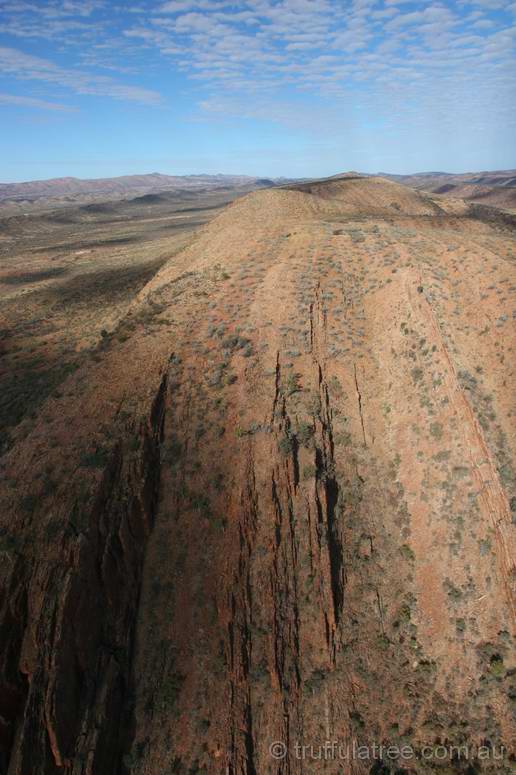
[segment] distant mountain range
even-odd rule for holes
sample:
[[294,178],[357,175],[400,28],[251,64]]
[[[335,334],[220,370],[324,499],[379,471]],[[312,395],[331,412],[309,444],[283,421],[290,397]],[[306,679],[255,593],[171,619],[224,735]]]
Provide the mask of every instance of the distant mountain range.
[[[165,175],[158,173],[94,179],[81,179],[73,177],[65,177],[46,180],[0,184],[0,204],[16,206],[37,205],[48,201],[58,205],[81,202],[97,201],[99,197],[107,199],[119,199],[168,191],[191,193],[214,190],[251,190],[306,181],[306,177],[297,181],[287,178],[264,178],[242,175],[209,174],[178,176]],[[516,170],[505,170],[456,174],[437,171],[403,175],[387,173],[377,173],[382,177],[416,189],[509,209],[516,209]],[[357,172],[345,172],[331,177],[370,177],[370,175]]]
[[66,177],[35,181],[0,184],[0,202],[34,202],[40,199],[100,195],[113,196],[117,197],[126,195],[143,194],[159,191],[185,189],[189,190],[249,187],[256,188],[272,186],[284,180],[273,181],[268,179],[241,175],[202,175],[172,176],[152,173],[143,175],[130,175],[118,177],[94,179],[81,179],[73,177]]

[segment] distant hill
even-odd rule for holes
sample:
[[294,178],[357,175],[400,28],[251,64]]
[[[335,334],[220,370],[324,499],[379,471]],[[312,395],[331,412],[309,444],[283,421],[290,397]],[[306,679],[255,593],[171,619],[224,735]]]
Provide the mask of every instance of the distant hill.
[[158,191],[181,189],[206,189],[274,186],[274,181],[242,175],[199,175],[173,176],[152,173],[144,175],[130,175],[118,177],[94,179],[81,179],[73,177],[64,177],[45,180],[0,184],[0,202],[16,202],[25,201],[32,202],[45,198],[75,197],[79,195],[96,195],[117,196],[136,193],[141,195]]
[[440,172],[428,172],[409,175],[395,175],[384,173],[380,173],[383,177],[411,187],[420,190],[451,196],[498,207],[512,209],[516,208],[516,170],[505,170],[503,171],[490,171],[459,174]]

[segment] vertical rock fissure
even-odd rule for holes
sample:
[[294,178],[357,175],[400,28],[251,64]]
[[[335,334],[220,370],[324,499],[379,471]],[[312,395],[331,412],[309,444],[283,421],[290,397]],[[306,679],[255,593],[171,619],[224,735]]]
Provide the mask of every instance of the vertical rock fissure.
[[[169,384],[167,371],[163,375],[157,394],[152,405],[149,420],[150,429],[143,444],[147,444],[147,454],[149,461],[141,492],[148,502],[149,533],[153,526],[158,505],[161,474],[161,444],[163,440],[166,411],[166,397]],[[142,552],[139,571],[137,598],[134,602],[134,606],[131,627],[130,650],[125,686],[126,688],[121,709],[120,730],[119,738],[120,742],[117,766],[117,772],[125,774],[124,757],[125,753],[131,749],[136,731],[136,724],[133,699],[135,694],[134,658],[135,650],[135,631],[141,593],[141,586],[144,557],[144,552]]]
[[19,671],[18,660],[27,617],[27,597],[25,589],[18,587],[19,580],[24,574],[24,561],[21,555],[16,555],[11,561],[13,565],[10,586],[6,588],[5,593],[0,601],[0,609],[5,609],[0,639],[0,772],[7,772],[16,727],[25,704],[28,690],[27,677]]
[[354,378],[357,396],[358,406],[361,425],[362,431],[363,436],[364,446],[367,447],[367,443],[366,438],[364,421],[362,409],[362,396],[359,388],[357,374],[356,364],[354,364]]

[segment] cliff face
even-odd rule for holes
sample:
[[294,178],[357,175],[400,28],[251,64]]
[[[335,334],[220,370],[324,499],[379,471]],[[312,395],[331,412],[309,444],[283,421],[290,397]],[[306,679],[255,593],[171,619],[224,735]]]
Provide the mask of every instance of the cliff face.
[[98,460],[100,472],[88,497],[47,499],[48,511],[35,505],[35,517],[44,523],[37,525],[28,517],[20,524],[9,524],[11,543],[3,552],[2,572],[2,653],[4,660],[2,675],[3,766],[8,773],[49,772],[116,772],[120,758],[123,711],[129,699],[130,667],[145,545],[152,526],[159,491],[160,441],[166,380],[162,382],[146,423],[142,422],[135,436],[140,446],[140,454],[127,456],[123,439],[117,439],[105,459]]
[[[514,604],[511,504],[514,510],[514,340],[510,320],[513,297],[514,238],[511,223],[481,222],[464,210],[447,212],[425,197],[392,184],[351,179],[327,189],[258,192],[234,204],[201,232],[193,245],[165,265],[137,297],[118,333],[100,349],[98,359],[70,376],[65,395],[45,403],[28,438],[20,438],[3,460],[7,482],[2,509],[1,739],[3,771],[10,773],[224,773],[379,772],[389,766],[411,771],[510,771]],[[438,746],[469,746],[471,761],[429,755]],[[372,745],[408,746],[412,755],[393,764]],[[332,748],[320,754],[326,740],[340,745],[347,761]],[[479,745],[489,748],[491,755],[474,758]],[[348,754],[368,745],[368,756]]]

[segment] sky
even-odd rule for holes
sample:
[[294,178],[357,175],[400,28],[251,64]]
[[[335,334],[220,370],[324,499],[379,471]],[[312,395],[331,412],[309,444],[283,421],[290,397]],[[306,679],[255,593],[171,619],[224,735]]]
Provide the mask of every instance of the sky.
[[516,2],[501,0],[247,0],[136,0],[123,3],[112,0],[0,0],[0,182],[71,176],[86,178],[152,172],[171,174],[228,173],[276,177],[324,176],[346,171],[408,173],[427,170],[457,172],[516,168]]

